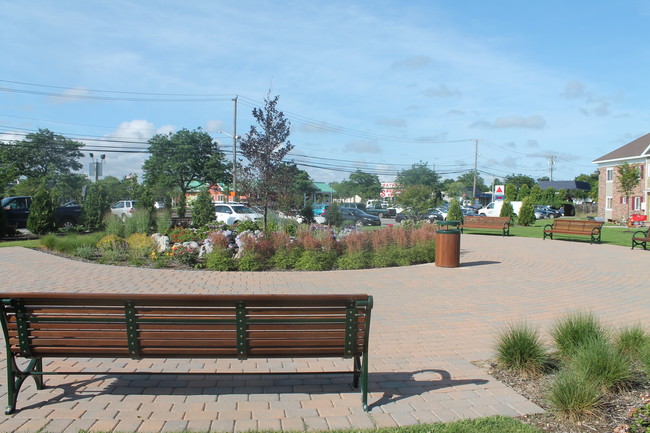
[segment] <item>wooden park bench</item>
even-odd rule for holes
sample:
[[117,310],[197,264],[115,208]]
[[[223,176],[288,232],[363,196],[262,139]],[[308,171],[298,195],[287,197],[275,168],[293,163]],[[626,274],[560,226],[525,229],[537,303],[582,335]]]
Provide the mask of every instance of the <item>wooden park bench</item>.
[[601,234],[603,223],[603,221],[591,220],[577,220],[573,219],[555,218],[552,224],[545,225],[543,232],[543,239],[550,237],[552,240],[554,234],[560,234],[579,235],[590,236],[590,243],[596,242],[601,243]]
[[483,229],[502,230],[503,236],[509,235],[510,217],[498,217],[476,216],[466,215],[462,224],[460,226],[461,234],[464,228]]
[[644,231],[642,230],[634,232],[632,236],[632,250],[637,246],[642,246],[644,250],[646,250],[647,244],[650,240],[650,228]]
[[192,222],[192,218],[190,217],[172,217],[171,219],[171,223],[172,227],[178,227],[187,228],[191,226]]
[[[38,390],[44,386],[44,375],[76,374],[95,375],[116,372],[62,371],[43,371],[43,358],[93,357],[142,359],[147,358],[233,358],[241,360],[252,358],[299,358],[336,357],[353,359],[352,369],[344,372],[323,372],[351,374],[353,387],[361,387],[363,409],[367,411],[368,369],[368,346],[370,319],[373,300],[370,295],[231,295],[38,293],[2,293],[0,305],[2,312],[2,325],[7,350],[8,400],[7,415],[15,411],[19,391],[25,379],[33,376]],[[24,369],[18,368],[17,357],[31,360]],[[179,374],[147,371],[134,374]]]

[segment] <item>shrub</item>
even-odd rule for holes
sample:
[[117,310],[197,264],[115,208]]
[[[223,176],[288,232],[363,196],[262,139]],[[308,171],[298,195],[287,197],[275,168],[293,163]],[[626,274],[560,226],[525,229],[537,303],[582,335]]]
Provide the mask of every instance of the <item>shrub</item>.
[[208,188],[202,188],[197,197],[192,204],[192,221],[194,226],[202,226],[211,222],[216,219],[214,207],[211,195]]
[[463,215],[458,200],[454,198],[454,199],[451,200],[449,208],[447,215],[445,219],[448,221],[463,221]]
[[41,240],[39,241],[40,245],[49,250],[54,250],[57,240],[57,236],[53,234],[49,234],[39,239]]
[[370,262],[372,267],[379,268],[397,266],[401,255],[400,249],[395,246],[388,246],[381,249],[373,250],[372,256]]
[[327,208],[325,213],[326,223],[331,226],[335,227],[339,227],[343,225],[343,219],[339,207],[337,203],[330,203]]
[[258,222],[251,220],[245,220],[237,224],[237,232],[241,233],[245,231],[249,231],[254,232],[262,230]]
[[209,270],[216,271],[232,271],[238,268],[237,267],[232,257],[232,251],[227,249],[216,249],[216,247],[213,251],[205,256],[205,268]]
[[557,321],[551,331],[551,335],[559,355],[566,360],[572,357],[579,348],[586,343],[596,339],[607,340],[607,335],[605,330],[598,320],[592,313],[579,312],[570,313]]
[[535,213],[534,206],[530,198],[531,197],[526,197],[523,201],[522,205],[520,209],[520,212],[517,218],[517,224],[523,226],[529,226],[534,224],[535,220]]
[[314,210],[309,202],[303,206],[300,210],[299,216],[300,216],[302,220],[301,222],[305,224],[311,224],[315,222],[314,217]]
[[500,332],[498,336],[496,347],[497,358],[498,362],[507,368],[526,375],[532,374],[533,375],[541,373],[545,366],[547,359],[546,349],[541,341],[537,330],[524,323],[515,325],[510,323],[506,329]]
[[511,200],[505,200],[500,211],[500,217],[509,217],[512,225],[516,224],[516,218],[513,207],[510,201]]
[[555,412],[561,417],[575,422],[588,417],[596,415],[602,404],[603,394],[598,383],[589,380],[585,377],[570,371],[566,371],[559,374],[550,389],[549,399]]
[[286,270],[290,269],[294,269],[303,252],[302,248],[296,247],[289,248],[277,249],[275,253],[271,258],[269,262],[273,267]]
[[117,215],[111,213],[107,213],[103,219],[103,224],[105,228],[104,231],[108,234],[114,235],[120,237],[124,237],[124,224],[121,220]]
[[107,251],[121,251],[126,250],[127,246],[126,241],[122,238],[118,236],[114,235],[106,235],[100,239],[96,245],[103,255]]
[[27,227],[33,234],[43,234],[51,232],[56,229],[56,209],[49,191],[48,191],[43,184],[38,190],[33,198],[29,211],[29,215],[27,219]]
[[102,182],[90,184],[87,189],[86,199],[83,205],[83,211],[82,215],[84,224],[90,231],[100,231],[103,227],[103,217],[110,209],[111,205],[107,188]]
[[94,257],[97,249],[92,246],[87,245],[85,246],[80,246],[75,249],[74,254],[75,256],[88,260]]
[[574,354],[569,364],[569,368],[590,381],[601,385],[604,390],[609,390],[615,387],[620,387],[624,386],[631,381],[633,375],[629,359],[624,355],[616,350],[609,342],[601,338],[595,338],[587,341],[580,346]]
[[128,244],[129,254],[132,258],[140,258],[149,256],[151,252],[155,247],[154,242],[150,237],[143,233],[134,233],[129,236],[126,240],[127,244]]
[[260,271],[265,269],[268,267],[264,258],[261,253],[253,251],[247,251],[237,262],[237,269],[240,271]]
[[326,251],[304,250],[295,265],[295,269],[307,271],[320,271],[329,270],[333,268],[337,257],[335,251]]
[[97,259],[101,263],[115,263],[123,261],[125,253],[125,250],[115,249],[108,249],[104,250],[101,250],[101,258]]
[[349,270],[358,269],[364,269],[369,267],[369,256],[367,252],[361,251],[348,251],[339,257],[336,261],[336,267],[339,269]]
[[349,253],[368,252],[370,249],[370,237],[373,232],[365,231],[360,231],[356,229],[345,234],[342,238],[342,243],[345,251]]
[[150,211],[147,209],[143,209],[139,208],[134,210],[131,217],[127,218],[124,223],[124,236],[128,236],[135,233],[143,233],[148,234],[150,230]]
[[200,240],[195,230],[187,228],[176,227],[169,230],[167,234],[170,239],[170,243],[174,244],[177,243],[191,242],[193,241],[197,242]]
[[195,266],[198,260],[199,249],[188,245],[177,244],[172,247],[170,253],[170,258],[184,265],[189,266]]

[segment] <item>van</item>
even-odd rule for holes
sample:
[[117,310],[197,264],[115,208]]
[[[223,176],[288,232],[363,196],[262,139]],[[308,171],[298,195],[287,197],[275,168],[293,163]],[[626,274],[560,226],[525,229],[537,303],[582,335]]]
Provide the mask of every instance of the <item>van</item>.
[[[478,210],[478,214],[482,216],[499,217],[501,212],[502,207],[504,202],[503,200],[498,200],[500,201],[491,202],[486,206]],[[523,201],[510,201],[515,215],[518,215]]]

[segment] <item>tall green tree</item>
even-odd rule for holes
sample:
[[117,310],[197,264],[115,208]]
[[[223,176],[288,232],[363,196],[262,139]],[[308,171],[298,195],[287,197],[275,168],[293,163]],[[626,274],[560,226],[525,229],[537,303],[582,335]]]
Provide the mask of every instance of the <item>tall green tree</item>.
[[83,204],[82,211],[82,216],[83,222],[87,229],[91,231],[98,231],[104,228],[104,216],[109,212],[112,201],[110,200],[108,188],[105,183],[101,182],[96,182],[88,186],[86,193],[86,199]]
[[51,195],[44,183],[36,193],[31,203],[29,216],[27,220],[27,228],[33,233],[39,235],[48,233],[54,231],[56,227],[56,208]]
[[294,147],[288,139],[290,134],[290,122],[277,107],[279,96],[272,97],[266,96],[263,108],[254,108],[252,112],[257,124],[251,126],[249,131],[242,140],[240,146],[242,155],[247,159],[248,163],[243,166],[241,172],[243,176],[242,183],[245,191],[252,202],[261,206],[264,214],[264,230],[266,232],[269,207],[276,200],[280,190],[287,188],[293,180],[284,173],[280,173],[284,159]]
[[518,192],[517,199],[518,201],[522,201],[526,198],[529,197],[531,193],[531,189],[527,184],[523,184],[519,190]]
[[83,156],[80,149],[84,144],[69,139],[61,135],[56,134],[48,129],[40,129],[35,133],[27,134],[23,140],[14,142],[10,145],[0,147],[0,166],[5,167],[15,174],[29,178],[42,178],[47,175],[62,174],[68,174],[83,167],[79,161]]
[[422,218],[426,211],[436,206],[439,201],[438,197],[434,194],[431,188],[424,185],[412,185],[402,190],[400,194],[396,198],[396,202],[403,207],[408,210],[409,216],[416,221]]
[[640,178],[640,173],[638,167],[632,166],[626,162],[623,164],[618,166],[616,179],[617,183],[617,190],[622,196],[626,198],[627,208],[627,217],[629,220],[630,212],[630,198],[639,184]]
[[505,200],[510,201],[515,201],[517,197],[518,193],[518,187],[513,183],[509,183],[505,185]]
[[180,196],[178,213],[181,217],[185,216],[186,196],[192,182],[207,183],[211,184],[226,181],[230,178],[229,167],[225,161],[224,155],[215,141],[205,132],[199,129],[192,131],[185,129],[165,135],[159,133],[150,139],[148,149],[150,156],[143,164],[145,183],[153,188],[155,186],[163,186],[180,190]]
[[[347,194],[342,198],[354,197],[357,194],[361,199],[361,200],[376,199],[380,197],[381,189],[381,183],[378,176],[358,170],[353,173],[351,173],[348,179],[341,182],[338,187]],[[342,197],[342,193],[340,193],[338,197]]]
[[537,184],[535,184],[531,189],[529,195],[533,204],[541,204],[542,193],[541,187]]
[[276,197],[277,208],[282,211],[289,211],[301,209],[306,202],[305,197],[311,194],[317,190],[313,185],[313,181],[307,172],[298,168],[295,164],[282,162],[279,167],[278,175],[290,180],[289,182],[283,182],[279,184]]
[[506,184],[514,184],[518,190],[522,185],[527,184],[531,188],[536,184],[535,180],[531,177],[526,175],[520,174],[513,174],[505,176],[504,180]]
[[404,188],[415,185],[422,185],[427,186],[434,190],[439,191],[440,189],[440,176],[435,171],[428,167],[428,163],[421,161],[419,163],[413,164],[411,168],[402,170],[397,174],[396,181],[397,184]]
[[524,198],[519,212],[520,212],[517,218],[517,224],[524,226],[529,226],[534,224],[535,220],[534,206],[531,200],[530,196]]
[[[471,170],[457,177],[457,181],[462,183],[467,187],[472,187],[473,189],[474,183],[474,170]],[[490,189],[486,184],[482,176],[481,176],[477,172],[476,177],[476,192],[478,193],[486,191]]]
[[211,195],[208,188],[202,188],[197,197],[192,204],[192,222],[194,226],[199,227],[203,226],[215,220],[215,213]]
[[583,191],[581,190],[575,191],[575,197],[581,199],[590,198],[593,202],[598,200],[599,174],[599,170],[597,169],[589,175],[585,174],[581,174],[575,177],[576,181],[588,182],[590,186],[590,191]]

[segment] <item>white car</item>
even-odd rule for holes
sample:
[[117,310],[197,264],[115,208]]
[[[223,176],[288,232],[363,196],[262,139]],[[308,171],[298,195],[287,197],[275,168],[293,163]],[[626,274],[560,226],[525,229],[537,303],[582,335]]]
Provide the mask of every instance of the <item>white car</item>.
[[111,213],[117,216],[124,222],[127,217],[132,217],[136,204],[135,200],[121,200],[114,204],[111,208]]
[[231,225],[248,220],[256,221],[260,221],[263,219],[263,215],[254,211],[244,204],[232,203],[220,203],[214,205],[214,208],[217,221]]

